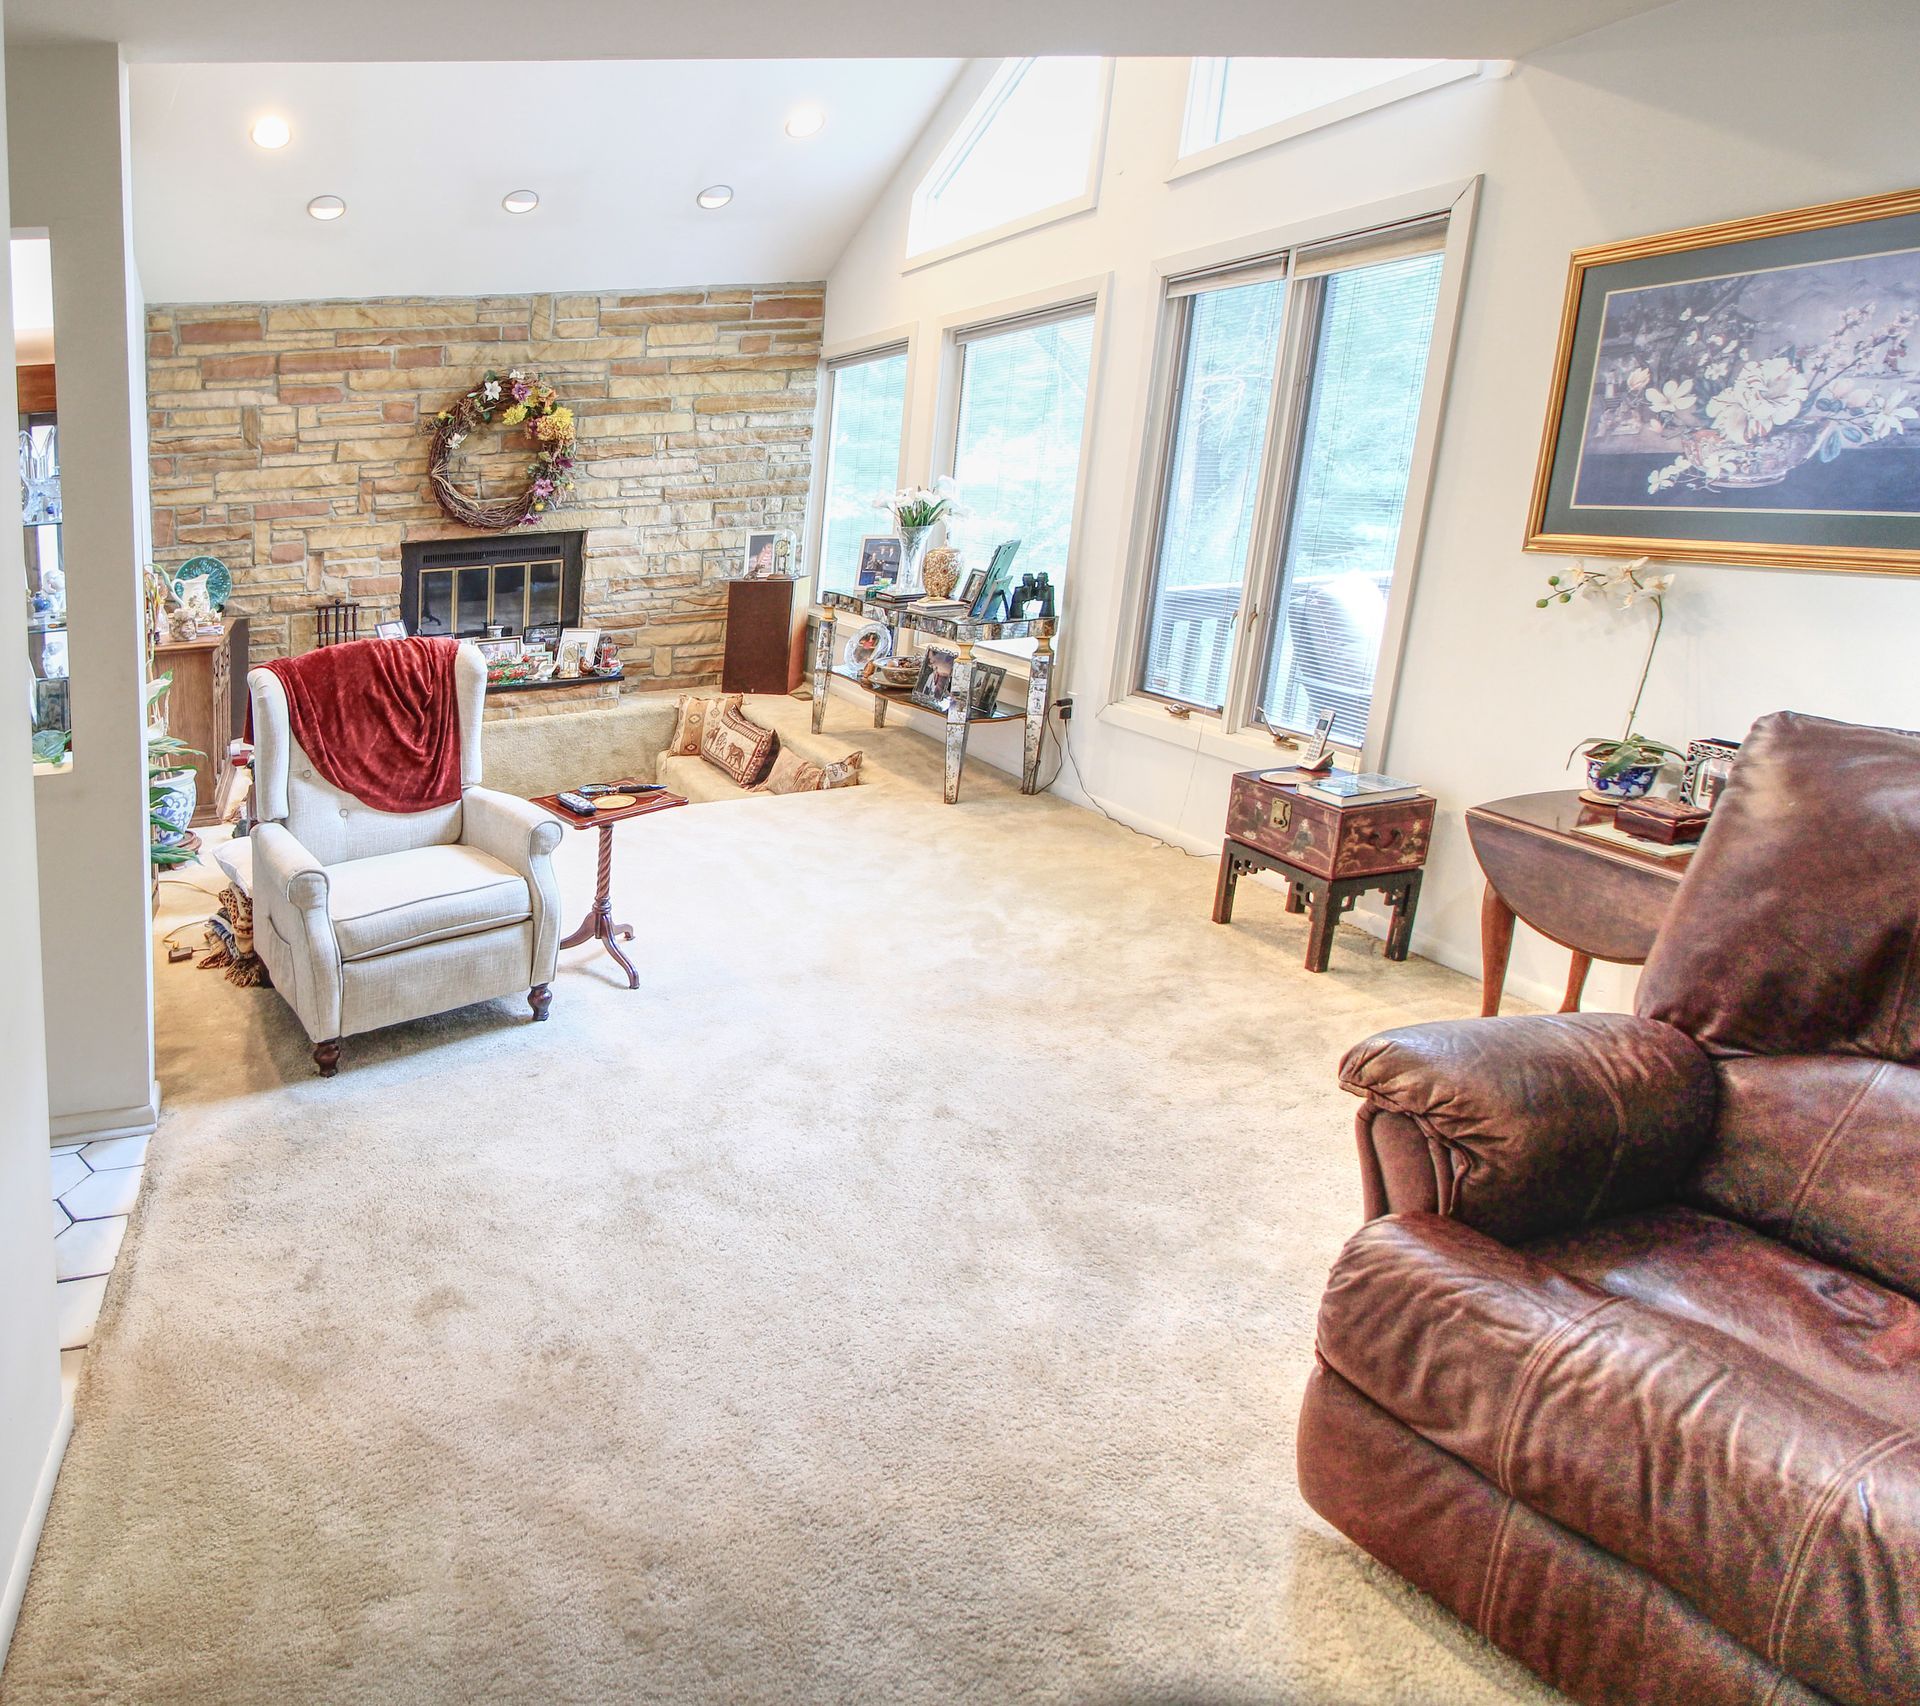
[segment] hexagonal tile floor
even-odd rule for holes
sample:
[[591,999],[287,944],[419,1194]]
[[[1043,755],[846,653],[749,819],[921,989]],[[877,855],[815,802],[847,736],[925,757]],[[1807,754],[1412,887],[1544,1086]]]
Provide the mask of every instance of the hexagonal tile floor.
[[60,1335],[62,1354],[82,1350],[91,1340],[107,1284],[143,1180],[148,1136],[99,1140],[52,1150],[51,1177]]

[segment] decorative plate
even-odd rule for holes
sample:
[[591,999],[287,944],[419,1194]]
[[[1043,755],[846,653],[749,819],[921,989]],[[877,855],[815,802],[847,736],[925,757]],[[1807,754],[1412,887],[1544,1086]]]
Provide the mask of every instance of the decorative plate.
[[855,630],[848,639],[843,651],[843,666],[856,675],[863,670],[868,662],[881,663],[891,654],[893,647],[893,633],[885,623],[867,622]]
[[222,610],[232,591],[231,577],[228,569],[219,559],[209,556],[197,556],[184,562],[174,574],[172,585],[176,597],[181,596],[186,582],[204,577],[211,607],[217,612]]

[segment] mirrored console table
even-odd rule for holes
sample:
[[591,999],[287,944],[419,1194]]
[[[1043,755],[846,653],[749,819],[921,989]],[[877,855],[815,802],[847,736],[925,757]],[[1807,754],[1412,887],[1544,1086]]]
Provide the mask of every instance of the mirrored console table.
[[[839,616],[884,624],[893,638],[889,655],[902,656],[901,635],[915,633],[953,643],[956,653],[946,708],[944,800],[951,805],[958,800],[970,729],[974,723],[1025,720],[1021,793],[1040,792],[1041,750],[1051,698],[1055,619],[976,621],[965,615],[918,613],[915,606],[875,601],[854,593],[827,592],[820,597],[812,664],[812,730],[822,731],[831,679],[848,680],[874,697],[873,726],[885,726],[888,703],[901,701],[940,716],[940,709],[913,699],[909,691],[876,686],[855,669],[836,662],[833,646]],[[982,642],[1034,638],[1037,647],[1028,662],[1029,677],[1025,709],[984,712],[974,709],[974,646]]]

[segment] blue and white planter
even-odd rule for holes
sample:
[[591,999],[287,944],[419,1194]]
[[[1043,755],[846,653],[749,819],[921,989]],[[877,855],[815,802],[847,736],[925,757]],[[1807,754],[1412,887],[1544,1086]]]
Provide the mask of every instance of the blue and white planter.
[[1588,789],[1595,795],[1616,801],[1637,799],[1649,793],[1661,767],[1657,764],[1632,767],[1611,776],[1603,774],[1606,760],[1590,757],[1587,762]]
[[157,821],[150,826],[151,845],[170,848],[182,846],[186,841],[197,798],[197,774],[192,768],[154,774],[150,779],[156,794],[152,808],[154,815],[168,826],[165,830]]

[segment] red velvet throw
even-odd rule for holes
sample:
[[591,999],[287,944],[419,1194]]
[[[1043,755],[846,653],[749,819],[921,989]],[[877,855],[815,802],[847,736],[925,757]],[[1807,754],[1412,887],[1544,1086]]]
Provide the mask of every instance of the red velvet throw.
[[348,642],[265,663],[281,682],[287,697],[292,735],[327,782],[378,810],[406,814],[452,803],[461,793],[461,744],[453,668],[459,642],[453,638],[413,638]]

